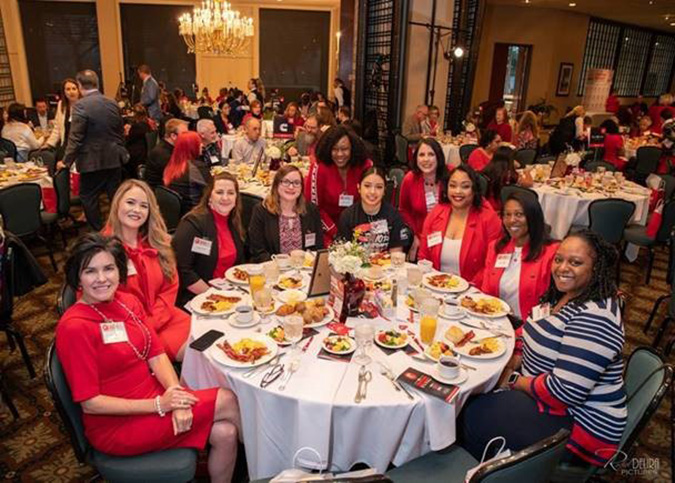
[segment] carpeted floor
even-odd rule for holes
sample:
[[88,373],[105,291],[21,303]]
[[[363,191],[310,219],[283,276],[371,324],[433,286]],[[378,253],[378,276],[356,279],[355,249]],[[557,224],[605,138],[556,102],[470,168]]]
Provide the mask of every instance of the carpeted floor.
[[[0,370],[22,418],[15,422],[5,407],[0,405],[0,478],[9,481],[37,481],[66,482],[87,480],[96,474],[91,468],[78,464],[43,382],[42,372],[46,350],[52,340],[57,317],[55,307],[58,290],[62,282],[62,271],[54,274],[45,255],[38,258],[49,277],[49,283],[17,301],[15,311],[15,324],[25,336],[38,377],[30,379],[18,351],[10,353],[4,337],[0,335]],[[641,330],[656,298],[668,290],[665,280],[667,253],[658,252],[650,287],[644,286],[644,268],[647,264],[643,256],[633,265],[623,264],[621,276],[621,288],[629,295],[626,313],[626,340],[625,355],[629,354],[636,346],[650,344],[654,332],[646,336]],[[609,472],[608,478],[614,481],[671,481],[669,412],[671,403],[667,398],[640,438],[636,459],[627,461],[623,468],[636,469],[634,473]],[[62,270],[64,255],[61,251],[56,257]],[[37,246],[34,251],[41,252]]]

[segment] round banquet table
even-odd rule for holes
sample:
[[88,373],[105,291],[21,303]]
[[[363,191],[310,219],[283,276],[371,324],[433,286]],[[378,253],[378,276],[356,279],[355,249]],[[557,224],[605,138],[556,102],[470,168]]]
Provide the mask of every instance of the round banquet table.
[[[380,365],[374,361],[386,361],[397,376],[411,366],[429,374],[434,368],[434,362],[413,358],[399,350],[387,356],[374,344],[369,352],[373,360],[367,367],[373,373],[366,400],[359,404],[354,403],[360,366],[353,362],[324,360],[317,357],[329,329],[321,327],[301,356],[299,368],[284,391],[279,390],[281,378],[263,390],[259,386],[265,371],[250,378],[243,378],[246,369],[236,369],[224,366],[214,360],[211,351],[220,350],[214,345],[203,353],[187,348],[182,366],[182,379],[190,388],[199,389],[217,386],[231,389],[237,395],[241,412],[249,474],[252,479],[267,478],[293,466],[294,455],[301,448],[313,448],[321,457],[321,463],[309,452],[302,453],[298,459],[300,465],[311,468],[330,468],[334,470],[346,470],[356,463],[364,463],[384,473],[390,462],[398,466],[421,455],[447,447],[456,441],[456,417],[470,395],[490,391],[494,386],[514,349],[514,338],[505,339],[506,353],[489,361],[463,357],[463,361],[477,370],[468,370],[468,379],[459,386],[459,392],[451,404],[410,388],[414,397],[412,401],[401,391],[396,391],[391,382],[380,373]],[[223,319],[192,315],[190,340],[195,340],[210,329],[223,331],[229,340],[235,340],[257,329],[234,329]],[[380,328],[393,327],[408,323],[411,311],[406,307],[403,295],[398,302],[397,320],[391,322],[381,318],[366,321]],[[513,330],[507,317],[491,319],[491,326],[513,334]],[[262,333],[269,331],[277,322],[273,315],[262,327]],[[437,336],[444,333],[450,322],[440,318]],[[349,318],[346,324],[355,326],[365,320]],[[409,327],[418,334],[418,319]],[[298,343],[299,348],[305,347],[307,339]],[[479,293],[473,288],[466,293]],[[288,363],[288,355],[280,361]]]
[[588,210],[591,202],[598,199],[617,198],[623,199],[634,203],[636,208],[630,223],[645,226],[647,221],[649,208],[650,190],[630,181],[626,181],[621,189],[609,196],[601,192],[591,193],[586,193],[574,188],[557,188],[544,184],[536,184],[532,189],[537,192],[546,223],[551,226],[551,237],[561,241],[567,234],[572,225],[579,225],[588,226],[589,222]]
[[[0,165],[0,173],[2,173],[2,179],[0,179],[0,190],[17,184],[30,183],[34,183],[40,186],[42,194],[42,206],[45,211],[51,213],[56,213],[57,209],[57,200],[52,178],[48,175],[48,171],[46,167],[38,167],[31,161],[24,163],[17,163],[12,167],[5,165]],[[29,173],[29,169],[34,171]]]

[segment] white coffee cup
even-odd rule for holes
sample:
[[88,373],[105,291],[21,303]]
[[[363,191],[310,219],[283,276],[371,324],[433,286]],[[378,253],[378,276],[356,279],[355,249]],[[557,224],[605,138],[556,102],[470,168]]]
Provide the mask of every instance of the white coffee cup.
[[430,273],[433,269],[433,264],[431,261],[427,260],[419,260],[417,266],[421,269],[423,274]]
[[272,260],[276,261],[278,266],[280,270],[285,270],[289,268],[290,264],[290,256],[287,254],[275,254],[271,256]]
[[247,305],[243,305],[236,307],[236,319],[237,323],[242,324],[246,324],[251,322],[253,317],[253,308]]
[[437,364],[437,369],[440,376],[445,379],[454,379],[459,375],[460,371],[460,366],[459,362],[456,358],[449,356],[441,356]]

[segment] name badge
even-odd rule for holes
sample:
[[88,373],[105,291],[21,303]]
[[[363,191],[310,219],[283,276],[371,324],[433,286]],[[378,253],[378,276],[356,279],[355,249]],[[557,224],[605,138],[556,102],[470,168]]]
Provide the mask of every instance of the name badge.
[[542,320],[550,315],[550,303],[543,303],[545,304],[540,304],[532,308],[532,321]]
[[100,324],[100,328],[104,344],[108,344],[115,343],[124,342],[128,341],[128,336],[123,322],[105,322]]
[[509,253],[505,254],[499,254],[497,257],[495,264],[495,268],[506,268],[509,266],[511,259],[511,255],[512,254]]
[[434,192],[427,192],[426,191],[425,196],[427,211],[430,211],[436,206],[437,202],[436,196]]
[[309,233],[305,234],[305,246],[306,248],[315,246],[316,242],[316,234],[314,233]]
[[220,164],[220,161],[217,156],[211,154],[210,159],[212,165],[216,164]]
[[379,221],[372,222],[371,225],[371,229],[373,233],[384,233],[388,232],[389,229],[387,220],[377,220]]
[[196,237],[195,236],[192,246],[191,250],[192,252],[208,256],[211,254],[212,245],[212,241]]
[[128,259],[127,266],[127,275],[130,276],[137,275],[137,271],[134,264],[131,259]]
[[442,243],[442,236],[441,232],[436,232],[429,234],[427,237],[427,245],[429,248],[433,247]]
[[349,207],[353,205],[354,200],[354,196],[352,195],[345,194],[341,194],[339,198],[339,207]]

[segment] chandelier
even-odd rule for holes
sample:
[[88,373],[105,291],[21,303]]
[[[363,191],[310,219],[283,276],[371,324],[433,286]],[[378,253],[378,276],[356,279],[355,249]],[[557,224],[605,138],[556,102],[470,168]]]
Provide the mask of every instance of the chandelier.
[[188,53],[204,53],[231,56],[241,54],[248,45],[248,41],[254,34],[252,18],[241,16],[239,11],[232,10],[230,2],[219,0],[204,0],[200,7],[195,6],[192,14],[187,13],[179,16],[179,32],[188,47]]

